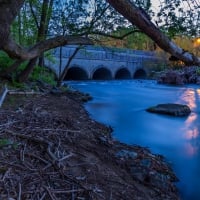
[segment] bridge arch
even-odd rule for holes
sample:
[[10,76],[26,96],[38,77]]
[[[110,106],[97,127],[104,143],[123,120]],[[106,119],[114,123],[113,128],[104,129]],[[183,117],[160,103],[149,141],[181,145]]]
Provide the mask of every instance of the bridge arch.
[[82,67],[78,66],[73,66],[69,68],[67,73],[64,79],[65,80],[88,80],[89,78],[88,73],[87,75],[87,71],[85,71]]
[[111,80],[112,78],[112,74],[110,70],[103,66],[102,66],[100,67],[99,67],[94,71],[92,75],[92,79],[97,80]]
[[129,70],[127,68],[123,67],[119,69],[118,69],[116,73],[115,74],[115,79],[131,79],[131,74]]
[[137,69],[133,75],[133,78],[136,79],[143,79],[147,77],[147,74],[145,70],[140,68],[141,69]]

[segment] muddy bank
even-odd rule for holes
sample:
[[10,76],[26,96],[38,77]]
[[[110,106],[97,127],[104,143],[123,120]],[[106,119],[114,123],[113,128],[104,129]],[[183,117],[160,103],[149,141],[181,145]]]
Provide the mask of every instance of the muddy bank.
[[69,92],[62,94],[51,94],[23,97],[9,96],[0,110],[0,146],[1,150],[0,171],[0,199],[87,199],[140,200],[165,200],[169,199],[174,200],[179,199],[177,191],[174,183],[177,179],[170,167],[160,155],[153,155],[148,149],[137,146],[129,146],[121,143],[113,139],[111,135],[111,129],[90,119],[82,104],[82,100],[85,100],[81,95],[75,92]]

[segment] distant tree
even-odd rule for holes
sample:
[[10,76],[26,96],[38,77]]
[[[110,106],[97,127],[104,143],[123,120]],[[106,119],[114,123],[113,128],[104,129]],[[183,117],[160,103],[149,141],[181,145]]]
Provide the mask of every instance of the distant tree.
[[190,65],[200,65],[200,58],[199,58],[188,52],[178,46],[165,35],[144,13],[132,2],[128,0],[107,0],[107,2],[111,5],[121,14],[133,24],[136,26],[153,40],[160,48],[169,53],[180,60]]
[[101,43],[102,44],[108,46],[114,46],[120,48],[128,48],[138,50],[155,50],[155,43],[147,36],[138,29],[133,27],[119,27],[114,31],[112,33],[112,37],[108,38],[109,37],[102,37],[100,41]]
[[200,35],[200,2],[197,0],[160,0],[160,9],[158,13],[157,14],[157,24],[158,22],[160,28],[171,38],[178,35],[185,35],[195,37]]

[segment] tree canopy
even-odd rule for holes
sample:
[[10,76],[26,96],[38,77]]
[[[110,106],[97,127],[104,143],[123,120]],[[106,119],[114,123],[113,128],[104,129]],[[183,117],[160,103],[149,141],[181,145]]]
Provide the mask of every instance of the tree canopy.
[[[140,31],[147,35],[159,46],[164,50],[175,56],[186,63],[200,65],[200,59],[179,47],[168,38],[180,34],[185,34],[194,37],[199,36],[199,21],[200,13],[199,8],[200,4],[198,0],[160,0],[160,6],[157,13],[152,8],[152,2],[149,0],[138,1],[140,0],[107,0],[105,1],[97,0],[19,0],[0,0],[0,38],[1,40],[0,49],[7,53],[15,61],[3,74],[9,73],[16,69],[23,61],[28,61],[27,67],[21,72],[18,78],[21,81],[25,81],[33,69],[37,61],[42,65],[43,53],[48,50],[59,46],[73,44],[93,44],[93,41],[99,39],[99,35],[110,36],[113,32],[121,27],[132,29],[132,33]],[[186,4],[190,7],[186,9]]]

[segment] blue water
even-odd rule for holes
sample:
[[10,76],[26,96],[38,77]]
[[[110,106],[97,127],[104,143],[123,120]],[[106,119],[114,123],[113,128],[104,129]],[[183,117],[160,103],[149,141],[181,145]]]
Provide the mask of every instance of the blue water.
[[[89,93],[93,97],[92,101],[88,102],[85,106],[92,118],[107,125],[109,125],[114,128],[113,136],[123,142],[130,144],[136,144],[147,147],[154,153],[164,155],[171,164],[180,181],[177,185],[181,194],[181,198],[184,200],[200,200],[200,122],[199,118],[200,114],[200,86],[194,85],[189,85],[180,87],[160,85],[153,81],[145,80],[134,80],[130,81],[108,81],[68,82],[72,87],[81,91]],[[191,108],[192,112],[188,117],[181,117],[181,118],[155,114],[146,112],[145,109],[149,107],[161,103],[179,103],[186,104]]]

